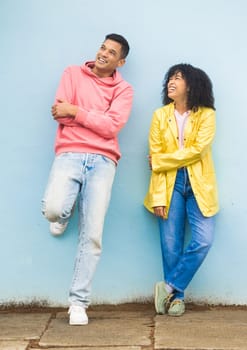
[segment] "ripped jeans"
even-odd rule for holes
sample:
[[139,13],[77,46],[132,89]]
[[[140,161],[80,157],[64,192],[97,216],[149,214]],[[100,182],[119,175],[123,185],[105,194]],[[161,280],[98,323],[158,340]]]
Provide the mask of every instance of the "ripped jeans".
[[112,186],[116,169],[116,165],[113,160],[99,154],[83,153],[75,153],[69,152],[56,156],[53,164],[42,204],[42,211],[47,220],[51,222],[57,222],[64,223],[68,221],[70,217],[78,197],[79,221],[79,239],[77,252],[75,260],[73,276],[69,294],[69,303],[86,307],[90,304],[91,285],[96,266],[100,257],[102,248],[102,237],[104,221],[110,199]]

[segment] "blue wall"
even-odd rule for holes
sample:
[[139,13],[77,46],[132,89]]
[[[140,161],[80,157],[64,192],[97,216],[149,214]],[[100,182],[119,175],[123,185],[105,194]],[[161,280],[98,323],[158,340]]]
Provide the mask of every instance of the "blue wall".
[[120,135],[120,142],[123,155],[119,165],[105,226],[103,254],[93,283],[93,301],[99,303],[113,303],[149,300],[152,295],[154,282],[162,277],[158,231],[155,219],[143,208],[142,203],[149,182],[149,173],[146,156],[148,131],[153,110],[161,105],[160,93],[163,76],[167,69],[175,63],[186,62],[204,69],[213,81],[216,100],[218,127],[214,150],[220,192],[221,210],[217,219],[217,231],[215,243],[208,257],[187,290],[187,299],[195,301],[229,304],[247,304],[246,251],[247,237],[245,225],[247,210],[245,199],[246,143],[246,121],[244,105],[246,98],[246,71],[247,51],[246,40],[247,24],[246,19],[247,3],[243,0],[172,1],[162,0],[126,0],[120,3],[113,0],[97,1],[77,0],[0,0],[0,46],[1,146],[2,150],[0,191],[1,195],[0,210],[1,215],[0,228],[1,245],[0,264],[1,279],[0,288],[0,303],[46,301],[52,305],[66,305],[68,288],[70,284],[77,242],[77,214],[73,217],[64,236],[59,238],[50,237],[47,224],[40,212],[40,204],[53,156],[53,145],[56,126],[50,115],[50,109],[61,73],[67,65],[78,64],[93,58],[105,35],[111,32],[121,33],[129,39],[131,50],[126,66],[121,69],[123,76],[134,86],[135,92],[134,106],[129,122]]

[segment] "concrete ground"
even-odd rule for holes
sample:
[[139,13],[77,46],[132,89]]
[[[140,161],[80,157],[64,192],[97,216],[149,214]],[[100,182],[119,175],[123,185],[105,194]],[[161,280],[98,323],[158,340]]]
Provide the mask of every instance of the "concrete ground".
[[89,322],[88,326],[68,326],[67,309],[32,309],[8,309],[0,311],[0,350],[35,350],[42,349],[67,350],[171,350],[247,350],[247,307],[201,307],[190,305],[184,315],[176,318],[165,315],[156,315],[152,304],[128,304],[112,306],[93,306],[88,309]]

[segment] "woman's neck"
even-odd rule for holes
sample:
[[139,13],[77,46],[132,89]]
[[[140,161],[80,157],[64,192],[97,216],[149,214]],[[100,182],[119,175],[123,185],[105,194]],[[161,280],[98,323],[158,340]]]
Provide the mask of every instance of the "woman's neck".
[[187,103],[184,101],[182,102],[176,102],[174,103],[175,107],[175,108],[179,113],[179,114],[183,115],[184,113],[188,111]]

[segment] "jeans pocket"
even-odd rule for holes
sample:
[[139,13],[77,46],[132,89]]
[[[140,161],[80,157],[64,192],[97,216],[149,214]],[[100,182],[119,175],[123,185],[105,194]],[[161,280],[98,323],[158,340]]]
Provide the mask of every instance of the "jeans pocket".
[[107,163],[111,164],[115,167],[116,167],[116,163],[111,159],[107,157],[102,155],[103,156],[101,156],[103,160]]

